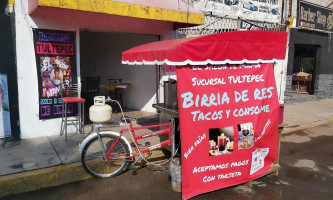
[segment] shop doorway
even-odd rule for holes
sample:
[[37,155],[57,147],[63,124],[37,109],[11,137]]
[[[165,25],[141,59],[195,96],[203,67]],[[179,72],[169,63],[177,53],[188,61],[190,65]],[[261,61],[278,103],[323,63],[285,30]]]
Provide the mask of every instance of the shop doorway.
[[[80,30],[80,72],[82,87],[86,87],[84,83],[86,81],[89,87],[97,86],[92,89],[88,89],[88,91],[94,91],[93,94],[86,95],[83,89],[83,94],[88,98],[87,105],[88,109],[93,102],[93,97],[98,95],[109,96],[114,99],[121,94],[121,101],[122,107],[131,110],[154,112],[157,110],[151,106],[156,101],[156,70],[155,66],[144,66],[138,65],[134,66],[124,65],[121,62],[121,56],[122,52],[139,45],[152,42],[159,41],[160,37],[157,35],[142,34],[118,32],[113,32],[86,30]],[[119,83],[122,87],[111,90],[111,89],[104,86],[111,83]]]
[[295,50],[293,67],[292,88],[292,94],[293,98],[302,98],[306,97],[310,95],[314,95],[314,91],[315,81],[314,82],[316,71],[316,67],[315,65],[317,57],[317,52],[318,46],[308,45],[295,45]]

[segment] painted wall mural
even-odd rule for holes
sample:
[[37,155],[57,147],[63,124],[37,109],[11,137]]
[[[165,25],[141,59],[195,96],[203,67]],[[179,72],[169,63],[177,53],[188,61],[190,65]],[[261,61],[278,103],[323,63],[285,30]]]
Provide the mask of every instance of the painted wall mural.
[[212,12],[212,14],[229,18],[236,18],[234,19],[240,18],[246,20],[250,20],[276,23],[280,22],[280,18],[281,12],[279,9],[280,5],[279,4],[279,0],[207,0],[197,0],[193,2],[193,7],[202,11],[207,12]]

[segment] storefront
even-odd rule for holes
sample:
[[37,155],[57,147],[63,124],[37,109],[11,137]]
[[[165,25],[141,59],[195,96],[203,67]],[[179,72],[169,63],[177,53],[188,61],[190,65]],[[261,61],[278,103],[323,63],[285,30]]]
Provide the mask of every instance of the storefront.
[[[84,80],[87,77],[99,77],[100,83],[102,85],[111,83],[119,80],[122,83],[128,84],[126,88],[122,88],[121,94],[123,107],[134,110],[141,110],[151,112],[156,112],[151,106],[156,99],[155,93],[156,91],[156,84],[155,67],[151,66],[147,68],[133,68],[132,66],[122,65],[119,61],[121,58],[121,52],[126,49],[145,43],[160,41],[160,36],[158,35],[148,34],[108,32],[101,32],[90,30],[80,30],[80,36],[81,64],[80,68],[81,72],[81,76]],[[98,94],[105,96],[110,96],[115,99],[115,91],[111,91],[106,88],[100,88]]]
[[301,101],[315,99],[331,98],[332,94],[332,75],[333,71],[332,64],[332,53],[329,46],[333,45],[332,41],[330,41],[330,33],[324,33],[312,30],[296,29],[290,29],[290,36],[288,58],[288,67],[286,88],[286,101]]
[[[178,1],[165,1],[163,4],[159,1],[142,2],[140,6],[138,1],[104,1],[100,0],[81,3],[77,1],[24,0],[15,2],[16,49],[20,115],[21,133],[21,139],[44,136],[57,135],[60,131],[60,120],[57,115],[59,101],[53,96],[55,89],[51,84],[56,71],[52,66],[57,65],[63,73],[63,79],[69,82],[81,81],[85,77],[100,76],[100,84],[106,83],[111,79],[120,79],[124,82],[131,82],[133,87],[124,93],[124,99],[132,99],[124,101],[124,105],[134,109],[151,111],[153,109],[146,106],[149,101],[154,101],[156,86],[147,87],[156,77],[147,77],[144,71],[138,72],[120,63],[121,50],[144,43],[161,40],[171,39],[175,37],[174,30],[179,27],[190,26],[194,24],[203,24],[203,15],[199,12],[194,10],[183,3],[178,4]],[[148,96],[150,99],[142,99],[147,102],[134,101],[132,96]],[[146,85],[141,82],[136,82],[136,77],[146,77]],[[146,70],[154,74],[156,70],[153,66]],[[146,93],[141,94],[134,93],[141,88]],[[48,104],[58,104],[50,108]],[[44,94],[47,99],[42,99]],[[46,37],[38,37],[42,35]]]
[[7,1],[0,1],[0,10],[2,11],[0,14],[0,67],[0,132],[0,140],[4,138],[4,144],[8,141],[16,141],[20,139],[20,128],[19,113],[18,102],[17,79],[15,57],[15,51],[14,47],[12,27],[12,23],[14,19],[10,12],[13,7],[13,0]]
[[[283,32],[261,31],[237,31],[196,37],[150,43],[130,49],[122,53],[122,63],[133,65],[168,65],[164,68],[174,69],[177,76],[177,89],[169,88],[168,95],[174,97],[177,93],[178,105],[168,101],[156,106],[163,114],[171,116],[171,122],[179,120],[180,131],[175,132],[175,139],[179,133],[181,142],[173,142],[173,150],[180,145],[180,158],[176,158],[175,165],[171,164],[170,171],[174,170],[174,166],[181,166],[181,180],[176,172],[177,180],[172,183],[173,190],[182,191],[182,199],[188,199],[200,194],[250,181],[267,174],[277,171],[280,167],[278,163],[279,139],[278,128],[280,112],[277,88],[274,77],[273,63],[283,62],[286,54],[287,33]],[[175,174],[171,172],[171,180]]]
[[331,49],[333,44],[331,36],[333,30],[332,23],[333,10],[303,1],[302,0],[297,8],[298,12],[298,16],[293,27],[290,30],[288,60],[288,65],[286,87],[285,100],[293,102],[328,98],[332,97],[333,92],[332,81],[333,70],[332,59],[333,53]]

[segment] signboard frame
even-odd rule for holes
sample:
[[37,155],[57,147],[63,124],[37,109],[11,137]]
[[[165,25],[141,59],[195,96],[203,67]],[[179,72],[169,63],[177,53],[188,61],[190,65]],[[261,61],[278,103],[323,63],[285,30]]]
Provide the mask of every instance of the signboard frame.
[[[182,146],[182,198],[187,199],[199,194],[251,181],[263,175],[273,168],[274,163],[278,155],[278,139],[279,105],[272,63],[267,64],[217,65],[177,67],[177,87],[179,107],[180,127]],[[246,80],[239,77],[262,77],[256,81]],[[266,93],[262,98],[256,95]],[[255,111],[259,105],[260,111]],[[252,110],[247,113],[247,109]]]
[[319,30],[324,31],[333,32],[333,9],[326,8],[315,4],[310,3],[305,1],[300,0],[298,1],[297,18],[297,26],[314,30]]
[[[65,31],[45,29],[39,29],[33,28],[33,35],[38,79],[39,101],[39,119],[49,119],[62,117],[63,111],[60,91],[61,85],[66,87],[77,82],[76,73],[77,75],[76,62],[76,32],[72,31]],[[73,104],[68,104],[68,111],[67,115],[70,116],[77,115],[78,108]],[[67,96],[64,92],[62,96]]]

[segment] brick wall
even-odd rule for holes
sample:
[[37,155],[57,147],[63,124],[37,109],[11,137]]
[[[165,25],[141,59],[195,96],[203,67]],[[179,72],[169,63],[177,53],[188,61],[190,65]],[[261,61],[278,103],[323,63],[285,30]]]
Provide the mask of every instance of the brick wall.
[[316,94],[317,94],[318,99],[324,99],[331,98],[333,95],[333,74],[321,74],[317,75],[318,78],[316,79],[317,85],[318,85]]

